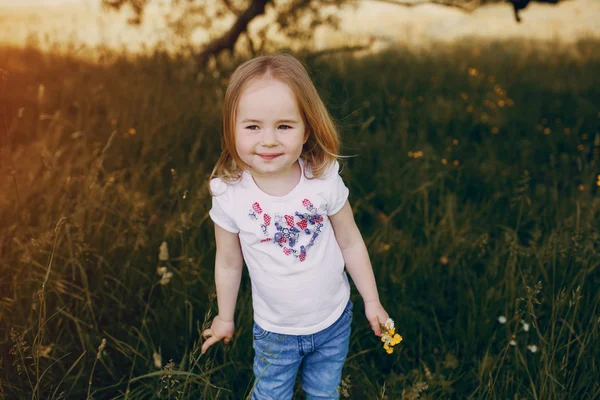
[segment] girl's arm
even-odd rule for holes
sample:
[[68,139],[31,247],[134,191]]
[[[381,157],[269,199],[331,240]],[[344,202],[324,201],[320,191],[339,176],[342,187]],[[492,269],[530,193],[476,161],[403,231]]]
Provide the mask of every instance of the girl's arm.
[[389,317],[387,313],[380,302],[375,279],[371,264],[365,243],[355,222],[351,207],[347,200],[345,204],[339,212],[329,217],[338,243],[341,249],[344,260],[345,260],[346,268],[363,299],[365,304],[365,312],[371,326],[376,335],[380,335],[380,324],[384,324]]
[[234,322],[234,312],[242,274],[243,260],[238,234],[232,233],[215,224],[216,255],[215,260],[215,282],[217,294],[218,314],[213,320],[210,329],[203,331],[203,336],[206,340],[202,346],[202,353],[203,355],[210,346],[224,338],[226,345],[230,341],[235,327]]

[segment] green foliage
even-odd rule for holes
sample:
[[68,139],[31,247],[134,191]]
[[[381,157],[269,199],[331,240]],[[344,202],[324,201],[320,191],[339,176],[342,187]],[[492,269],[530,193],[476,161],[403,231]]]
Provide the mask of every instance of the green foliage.
[[[401,49],[359,59],[344,56],[312,59],[307,67],[340,126],[346,155],[342,174],[351,191],[350,201],[370,252],[383,301],[404,340],[392,355],[385,354],[362,313],[356,311],[350,351],[340,392],[353,398],[486,398],[593,398],[600,395],[598,383],[600,281],[599,184],[600,43],[587,41],[566,50],[542,51],[527,43],[475,43],[435,48],[422,54]],[[251,307],[249,280],[245,273],[237,307],[236,333],[230,346],[216,345],[204,357],[200,353],[200,333],[215,311],[213,278],[214,242],[206,180],[219,153],[220,108],[229,71],[213,71],[190,79],[187,60],[158,53],[133,59],[108,56],[103,63],[91,64],[66,56],[28,50],[0,49],[2,116],[0,156],[0,332],[0,395],[9,398],[161,398],[242,399],[252,386]],[[361,309],[360,295],[353,291],[357,311]]]

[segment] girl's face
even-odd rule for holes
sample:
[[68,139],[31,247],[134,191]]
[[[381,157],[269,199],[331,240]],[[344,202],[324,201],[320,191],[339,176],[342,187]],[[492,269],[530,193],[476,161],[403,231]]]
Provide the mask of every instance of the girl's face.
[[269,177],[282,177],[290,174],[294,165],[300,156],[303,146],[308,137],[294,93],[284,82],[271,77],[265,77],[251,81],[242,92],[239,102],[235,123],[235,142],[237,152],[242,161],[251,166],[253,175]]

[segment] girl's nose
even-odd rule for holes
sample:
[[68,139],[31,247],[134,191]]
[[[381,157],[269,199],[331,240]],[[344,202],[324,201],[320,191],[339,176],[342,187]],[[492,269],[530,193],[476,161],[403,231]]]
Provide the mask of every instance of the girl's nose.
[[263,131],[262,140],[262,144],[266,146],[272,145],[276,144],[276,134],[274,130],[272,129],[264,129]]

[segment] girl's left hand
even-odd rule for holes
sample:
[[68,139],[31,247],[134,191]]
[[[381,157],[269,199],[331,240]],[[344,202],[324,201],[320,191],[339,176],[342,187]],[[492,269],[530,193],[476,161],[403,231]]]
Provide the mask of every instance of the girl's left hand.
[[389,317],[388,313],[386,311],[381,304],[379,300],[373,301],[365,302],[365,313],[368,320],[370,324],[372,329],[377,336],[381,336],[381,326],[386,322]]

